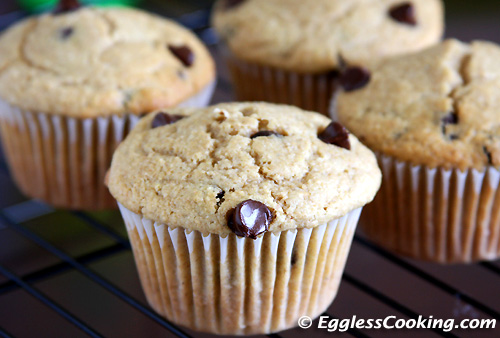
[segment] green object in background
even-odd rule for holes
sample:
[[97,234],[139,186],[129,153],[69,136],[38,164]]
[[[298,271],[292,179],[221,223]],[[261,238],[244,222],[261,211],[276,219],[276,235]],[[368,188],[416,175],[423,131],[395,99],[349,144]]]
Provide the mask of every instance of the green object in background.
[[[54,7],[59,0],[18,0],[21,6],[28,11],[33,12],[39,12],[48,10]],[[142,0],[80,0],[81,3],[85,5],[106,6],[133,6],[138,4]]]

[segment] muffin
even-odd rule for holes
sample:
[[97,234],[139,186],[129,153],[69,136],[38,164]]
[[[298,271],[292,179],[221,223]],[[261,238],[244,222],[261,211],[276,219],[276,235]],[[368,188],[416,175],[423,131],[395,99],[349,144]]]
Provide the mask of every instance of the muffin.
[[387,248],[410,257],[444,263],[461,263],[482,260],[492,260],[500,257],[500,192],[498,188],[500,175],[500,47],[492,43],[476,42],[465,44],[455,40],[447,40],[441,44],[416,54],[383,61],[372,72],[370,82],[356,91],[341,93],[338,98],[337,109],[341,122],[377,153],[384,176],[381,190],[371,205],[367,206],[361,224],[367,236]]
[[0,38],[0,121],[2,140],[11,173],[20,188],[25,194],[56,206],[78,209],[98,209],[116,207],[116,203],[103,184],[104,175],[110,164],[113,151],[142,114],[161,108],[182,105],[205,106],[211,98],[215,75],[214,63],[208,51],[192,33],[171,21],[133,9],[78,7],[76,1],[62,1],[54,12],[26,19],[7,30]]
[[242,1],[220,0],[215,4],[212,22],[221,38],[224,52],[235,88],[236,95],[239,100],[262,101],[291,104],[307,109],[327,114],[330,97],[340,86],[352,91],[352,80],[366,77],[365,64],[374,59],[420,50],[439,42],[443,32],[443,6],[440,0],[403,1],[399,0],[364,1],[360,0],[317,0],[313,1],[293,0],[252,0]]
[[219,334],[237,335],[275,332],[295,326],[302,315],[317,317],[329,306],[336,294],[361,208],[374,197],[381,179],[375,156],[342,126],[317,113],[306,112],[294,107],[261,103],[231,103],[195,110],[172,109],[160,114],[151,114],[140,121],[114,154],[108,184],[112,195],[117,199],[127,228],[143,289],[151,306],[168,320],[191,329]]

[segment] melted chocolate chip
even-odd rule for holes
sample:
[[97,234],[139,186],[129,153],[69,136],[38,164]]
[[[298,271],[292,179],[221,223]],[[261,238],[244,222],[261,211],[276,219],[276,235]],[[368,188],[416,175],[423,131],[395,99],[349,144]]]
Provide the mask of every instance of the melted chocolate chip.
[[225,0],[224,3],[224,9],[227,10],[231,9],[240,5],[244,2],[246,1],[244,0]]
[[66,27],[60,31],[60,35],[61,39],[65,40],[69,38],[74,32],[74,28],[72,27]]
[[389,10],[389,14],[392,18],[398,22],[409,25],[414,26],[417,24],[414,7],[411,2],[407,2],[400,4],[393,7]]
[[184,116],[179,115],[175,115],[162,112],[156,114],[156,115],[153,119],[151,125],[152,128],[155,128],[174,123],[183,118]]
[[442,123],[446,125],[447,124],[458,124],[459,120],[457,113],[451,112],[450,113],[446,115],[441,119]]
[[331,122],[318,136],[319,139],[328,144],[331,144],[350,150],[351,148],[349,140],[349,134],[345,127],[340,124],[336,122]]
[[371,75],[369,71],[361,67],[349,67],[343,71],[340,75],[340,79],[339,80],[341,85],[346,92],[353,91],[359,89],[363,87],[370,81]]
[[281,134],[277,132],[264,130],[265,131],[260,131],[254,134],[249,138],[253,139],[259,137],[275,136],[282,136]]
[[492,165],[493,164],[493,160],[491,152],[488,150],[486,146],[483,146],[483,151],[487,157],[488,163],[490,165]]
[[171,52],[182,62],[184,66],[189,67],[194,63],[194,55],[190,48],[189,47],[184,45],[182,46],[175,46],[169,45],[168,47]]
[[55,8],[53,12],[55,14],[61,14],[71,12],[76,10],[83,6],[77,1],[79,0],[60,0],[58,4]]
[[258,235],[268,231],[269,224],[272,216],[271,212],[267,206],[260,202],[252,200],[246,200],[237,205],[228,215],[228,226],[237,236],[250,238],[252,239],[256,239]]

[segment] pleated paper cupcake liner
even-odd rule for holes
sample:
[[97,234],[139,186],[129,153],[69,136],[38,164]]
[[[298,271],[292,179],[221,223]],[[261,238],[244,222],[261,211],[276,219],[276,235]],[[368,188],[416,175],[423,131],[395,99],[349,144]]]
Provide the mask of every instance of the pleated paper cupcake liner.
[[360,224],[365,234],[380,245],[409,257],[441,263],[465,263],[483,260],[493,260],[500,257],[500,192],[498,188],[500,179],[500,171],[490,166],[483,172],[472,169],[461,171],[457,169],[449,170],[412,165],[381,154],[377,154],[383,174],[382,187],[372,203],[366,206]]
[[[22,192],[28,196],[39,199],[57,207],[92,210],[116,208],[116,204],[104,184],[105,175],[110,165],[113,152],[139,119],[136,115],[113,116],[82,119],[78,118],[25,111],[0,100],[0,125],[3,146],[12,176]],[[189,106],[200,107],[208,104],[215,88],[212,83],[195,96],[182,103],[181,106]]]
[[164,224],[158,224],[130,211],[119,204],[127,228],[142,286],[149,304],[160,314],[175,323],[195,330],[218,334],[237,335],[264,334],[283,330],[296,326],[299,318],[305,315],[315,318],[326,310],[336,295],[361,209],[355,210],[341,218],[311,229],[290,230],[279,233],[267,233],[255,240],[239,237],[233,234],[222,236],[177,228],[173,229]]
[[225,47],[221,47],[230,72],[236,96],[239,101],[261,101],[293,105],[306,110],[319,112],[327,116],[330,102],[332,95],[337,91],[338,85],[338,73],[332,72],[317,74],[304,74],[281,70],[274,67],[264,66],[244,61],[237,58]]

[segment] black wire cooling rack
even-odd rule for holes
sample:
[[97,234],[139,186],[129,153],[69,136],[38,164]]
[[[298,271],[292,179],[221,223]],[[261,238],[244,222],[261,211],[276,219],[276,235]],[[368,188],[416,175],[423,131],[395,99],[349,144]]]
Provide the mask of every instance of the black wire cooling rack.
[[[178,327],[159,316],[148,306],[142,293],[123,223],[118,212],[83,212],[56,210],[38,201],[24,199],[13,183],[2,155],[0,157],[0,337],[211,337]],[[351,327],[344,333],[330,333],[326,330],[313,327],[307,330],[297,328],[266,337],[318,337],[335,335],[359,337],[500,337],[500,262],[494,262],[460,266],[443,266],[413,261],[396,256],[367,241],[361,234],[356,234],[337,298],[325,314],[332,318],[383,318],[391,315],[400,318],[416,318],[420,316],[457,320],[490,318],[498,320],[496,329],[454,330],[447,332],[438,328],[411,330],[361,330]],[[216,40],[208,25],[208,9],[181,16],[178,20],[195,31],[210,47],[218,63]],[[232,93],[224,66],[219,64],[218,86],[214,98],[215,102],[232,100]]]

